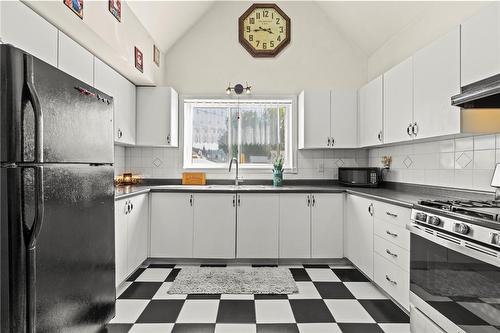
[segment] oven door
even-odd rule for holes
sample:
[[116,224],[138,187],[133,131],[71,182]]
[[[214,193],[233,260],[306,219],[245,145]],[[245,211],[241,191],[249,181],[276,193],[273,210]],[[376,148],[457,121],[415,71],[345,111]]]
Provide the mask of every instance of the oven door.
[[441,231],[414,224],[409,227],[411,234],[410,271],[410,283],[411,297],[423,301],[422,305],[414,304],[422,311],[433,320],[438,323],[452,323],[461,329],[446,331],[483,332],[500,332],[500,259],[498,250],[480,246]]

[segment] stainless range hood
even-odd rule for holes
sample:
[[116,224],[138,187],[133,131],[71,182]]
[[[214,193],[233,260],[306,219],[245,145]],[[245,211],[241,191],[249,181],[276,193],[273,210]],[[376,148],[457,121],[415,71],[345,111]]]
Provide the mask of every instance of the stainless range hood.
[[451,104],[462,108],[461,115],[462,133],[500,133],[500,74],[488,78],[463,87],[461,88],[461,94],[451,97]]

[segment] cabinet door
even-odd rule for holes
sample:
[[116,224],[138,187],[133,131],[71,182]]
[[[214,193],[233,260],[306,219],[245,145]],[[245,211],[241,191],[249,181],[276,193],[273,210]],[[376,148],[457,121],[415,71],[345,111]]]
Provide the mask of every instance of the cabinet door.
[[359,141],[361,146],[369,146],[383,143],[383,77],[379,76],[360,89],[359,94]]
[[117,117],[117,105],[120,98],[118,95],[118,85],[117,81],[118,75],[113,69],[98,58],[94,58],[94,87],[99,90],[113,97],[114,117],[114,141],[117,142],[123,137],[123,134],[119,135],[123,131],[122,128],[123,128],[122,119]]
[[279,258],[311,258],[311,238],[310,209],[311,198],[310,194],[280,194],[280,211],[279,240]]
[[1,17],[0,21],[2,36],[2,42],[6,44],[11,44],[31,54],[55,67],[57,66],[57,62],[58,32],[56,28],[20,1],[1,1],[0,6],[2,6]]
[[470,18],[461,25],[461,85],[464,86],[489,77],[500,73],[500,4],[495,3],[484,8],[477,14]]
[[343,258],[343,208],[344,194],[323,194],[313,193],[311,216],[311,258]]
[[131,205],[131,211],[128,220],[128,274],[133,273],[137,267],[141,265],[148,257],[148,236],[149,216],[148,195],[146,194],[130,197]]
[[94,56],[88,51],[62,32],[59,30],[58,51],[58,68],[70,75],[92,86],[94,85]]
[[357,106],[358,100],[357,91],[353,89],[336,89],[331,92],[331,116],[330,123],[332,142],[332,148],[357,148],[358,129],[357,121],[358,120],[357,113],[358,108]]
[[278,239],[279,207],[280,205],[279,194],[240,194],[239,197],[237,211],[237,258],[278,258]]
[[118,75],[121,82],[120,87],[121,90],[119,94],[120,98],[118,106],[118,117],[120,118],[124,128],[123,135],[120,141],[122,143],[132,145],[136,143],[136,86],[125,78],[120,75]]
[[418,127],[416,138],[425,138],[460,133],[460,112],[459,108],[451,106],[450,97],[460,93],[460,31],[458,26],[450,32],[423,49],[419,50],[414,56],[414,121]]
[[127,256],[128,236],[128,214],[127,209],[128,199],[121,200],[115,201],[115,264],[116,286],[120,285],[126,278],[128,274],[128,260]]
[[217,194],[212,193],[208,194],[194,194],[194,236],[193,253],[195,258],[235,258],[235,244],[236,212],[233,203],[233,194]]
[[384,91],[384,142],[387,143],[399,142],[412,139],[412,135],[410,127],[413,121],[413,64],[412,57],[397,65],[385,73],[383,82],[384,86],[383,93]]
[[178,146],[177,124],[178,102],[178,96],[176,91],[169,87],[137,87],[137,144],[151,146]]
[[299,96],[299,104],[298,108],[299,112],[299,149],[316,148],[328,148],[328,140],[330,136],[330,90],[305,90]]
[[374,258],[373,235],[373,217],[369,210],[373,208],[371,201],[364,198],[352,195],[348,195],[347,199],[346,220],[346,257],[350,260],[364,273],[373,280],[373,262]]
[[192,199],[193,195],[188,193],[151,193],[151,230],[150,235],[151,257],[182,258],[193,258],[193,214]]

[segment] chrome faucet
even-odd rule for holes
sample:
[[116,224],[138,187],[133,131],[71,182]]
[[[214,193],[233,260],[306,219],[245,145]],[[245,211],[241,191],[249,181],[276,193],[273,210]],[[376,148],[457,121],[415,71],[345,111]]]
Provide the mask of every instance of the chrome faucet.
[[233,157],[230,162],[229,167],[229,172],[231,172],[233,162],[237,163],[236,164],[235,182],[235,186],[238,186],[240,181],[239,178],[239,163],[237,158],[235,157]]

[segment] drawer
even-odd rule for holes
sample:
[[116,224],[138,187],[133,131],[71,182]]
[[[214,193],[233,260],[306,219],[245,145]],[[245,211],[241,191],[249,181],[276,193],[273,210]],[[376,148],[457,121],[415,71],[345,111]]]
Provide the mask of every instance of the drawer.
[[406,250],[398,246],[379,236],[375,235],[374,240],[374,249],[376,253],[377,253],[389,261],[395,264],[402,269],[409,272],[409,252]]
[[408,222],[409,224],[411,213],[410,209],[394,205],[393,205],[378,201],[373,201],[374,213],[374,217],[379,219],[405,227]]
[[400,304],[406,309],[409,310],[409,273],[396,265],[390,262],[378,254],[374,254],[374,279],[375,283],[384,290]]
[[404,227],[378,219],[374,219],[374,233],[379,236],[403,248],[404,249],[409,251],[410,239],[410,232]]

